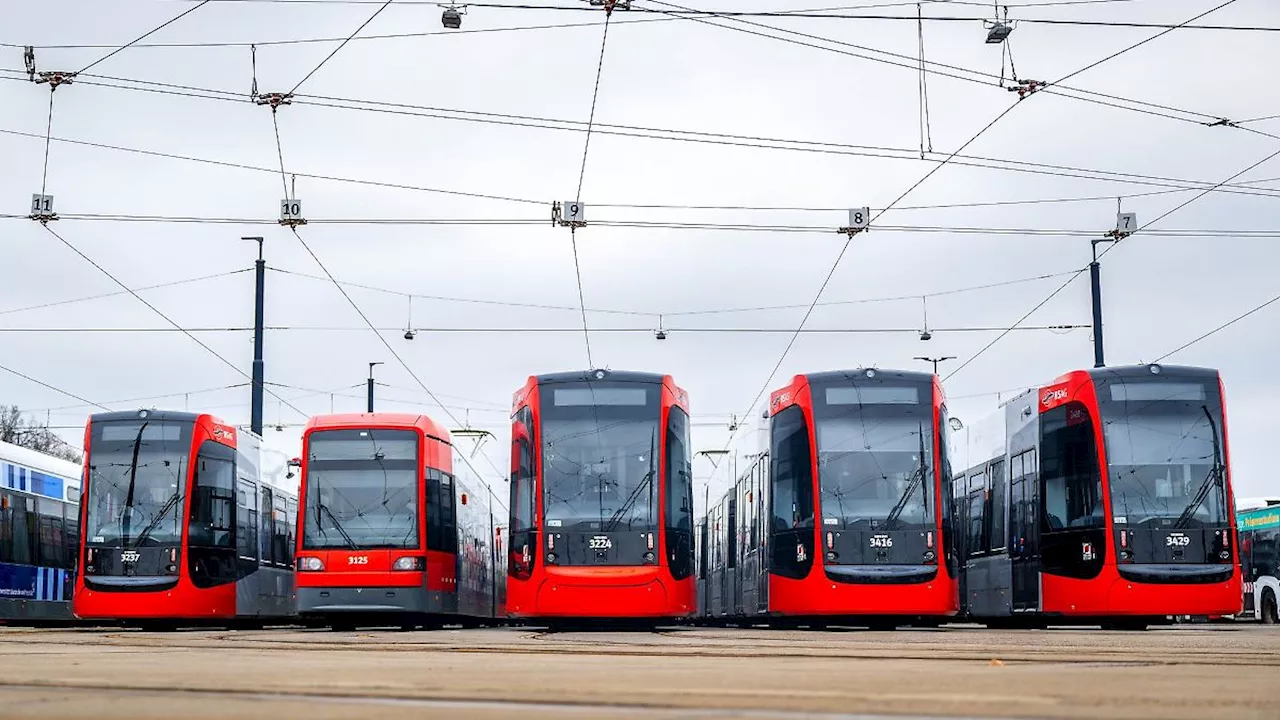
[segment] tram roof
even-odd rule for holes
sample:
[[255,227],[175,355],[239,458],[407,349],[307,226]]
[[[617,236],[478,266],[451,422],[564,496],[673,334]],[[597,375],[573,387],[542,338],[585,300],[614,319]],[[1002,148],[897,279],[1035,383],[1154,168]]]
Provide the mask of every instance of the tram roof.
[[304,429],[304,433],[315,430],[350,429],[373,427],[419,428],[429,435],[450,443],[451,435],[447,428],[441,425],[425,414],[405,413],[377,412],[373,413],[347,413],[312,416]]
[[[134,421],[141,419],[159,421],[193,423],[203,414],[183,411],[159,410],[144,408],[130,411],[116,411],[97,413],[90,416],[90,422]],[[216,417],[214,419],[221,423]]]
[[[543,374],[534,376],[538,385],[547,384],[589,382],[595,381],[604,382],[624,382],[662,384],[667,376],[663,374],[637,371],[613,370],[585,370]],[[601,372],[605,373],[604,377],[596,377]]]
[[[933,373],[920,371],[873,368],[858,368],[858,369],[827,371],[811,373],[806,373],[796,376],[807,378],[809,382],[823,383],[834,381],[846,381],[851,382],[868,380],[879,382],[887,380],[918,383],[930,383],[935,377]],[[866,374],[867,370],[874,370],[875,376],[869,379]]]

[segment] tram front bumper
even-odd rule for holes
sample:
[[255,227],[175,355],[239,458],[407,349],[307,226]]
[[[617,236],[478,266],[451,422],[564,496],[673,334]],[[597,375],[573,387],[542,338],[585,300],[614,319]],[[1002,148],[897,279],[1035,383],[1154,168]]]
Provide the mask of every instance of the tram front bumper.
[[425,613],[441,612],[443,608],[442,593],[429,591],[420,587],[298,587],[298,609],[300,614],[328,614],[332,613],[353,614],[384,613]]

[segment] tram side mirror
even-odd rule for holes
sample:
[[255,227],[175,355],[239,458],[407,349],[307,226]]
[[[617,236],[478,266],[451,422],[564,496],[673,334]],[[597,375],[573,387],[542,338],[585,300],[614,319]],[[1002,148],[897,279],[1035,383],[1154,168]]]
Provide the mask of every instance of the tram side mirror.
[[286,478],[291,479],[297,474],[294,472],[294,468],[300,468],[301,462],[301,458],[293,458],[287,462],[288,469]]
[[961,431],[965,427],[963,422],[958,418],[952,417],[948,419],[948,424],[950,428],[954,431]]

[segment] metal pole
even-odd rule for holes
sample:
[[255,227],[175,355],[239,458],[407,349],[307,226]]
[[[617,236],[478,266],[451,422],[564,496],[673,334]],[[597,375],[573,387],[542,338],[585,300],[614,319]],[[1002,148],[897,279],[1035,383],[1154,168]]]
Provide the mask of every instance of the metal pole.
[[382,362],[369,362],[369,374],[367,382],[367,413],[374,413],[374,381],[373,370],[375,366],[383,364]]
[[1093,253],[1093,260],[1090,265],[1094,345],[1095,361],[1095,368],[1105,367],[1104,354],[1102,309],[1100,279],[1100,265],[1097,258],[1097,240],[1091,242]]
[[264,410],[264,334],[265,296],[265,261],[263,255],[263,237],[246,237],[242,240],[257,241],[259,254],[255,264],[255,316],[254,339],[254,356],[252,368],[251,397],[251,430],[260,437],[263,432]]

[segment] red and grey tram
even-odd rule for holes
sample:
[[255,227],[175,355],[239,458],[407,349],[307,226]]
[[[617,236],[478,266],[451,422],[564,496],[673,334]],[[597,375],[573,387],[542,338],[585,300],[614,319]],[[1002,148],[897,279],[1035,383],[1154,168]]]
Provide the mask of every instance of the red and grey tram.
[[1151,365],[1070,372],[1047,386],[1032,390],[1008,402],[995,416],[963,430],[964,473],[955,477],[954,523],[963,554],[963,613],[990,625],[1101,624],[1106,627],[1139,629],[1177,615],[1209,616],[1238,614],[1242,602],[1222,384],[1216,369]]
[[875,369],[799,374],[790,385],[771,394],[767,445],[760,441],[756,452],[736,450],[728,466],[739,470],[723,500],[709,508],[703,526],[707,534],[699,569],[706,598],[704,613],[709,619],[741,619],[810,624],[862,624],[884,628],[957,613],[958,591],[945,522],[950,473],[946,452],[947,412],[940,382],[933,374]]
[[652,623],[692,616],[695,606],[690,428],[686,393],[669,376],[636,372],[596,370],[534,376],[514,395],[510,511],[511,537],[508,571],[508,616],[551,625],[607,620]]
[[504,554],[501,550],[503,516],[496,516],[490,487],[474,474],[453,445],[450,432],[424,415],[377,413],[312,417],[304,431],[301,469],[304,477],[297,557],[298,610],[305,623],[343,629],[361,625],[395,625],[408,629],[453,623],[476,625],[504,614]]
[[259,437],[206,414],[143,410],[92,414],[86,428],[79,556],[82,562],[73,597],[73,613],[80,618],[162,626],[200,622],[218,624],[260,623],[294,616],[293,539],[296,498],[286,456],[263,449]]

